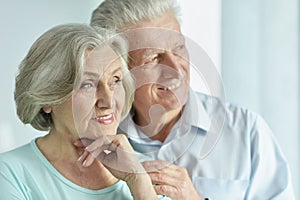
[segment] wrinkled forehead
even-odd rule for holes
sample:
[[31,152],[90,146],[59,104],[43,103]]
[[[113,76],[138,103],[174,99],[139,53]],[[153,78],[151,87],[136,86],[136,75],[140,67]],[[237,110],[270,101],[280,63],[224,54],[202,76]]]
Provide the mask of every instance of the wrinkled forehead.
[[131,51],[141,49],[156,49],[169,50],[173,48],[178,45],[181,45],[185,43],[185,39],[181,32],[180,31],[162,28],[150,28],[146,27],[148,28],[142,28],[132,29],[128,30],[123,33],[126,38],[127,38],[129,45],[129,51]]
[[86,52],[84,66],[84,71],[88,71],[97,73],[101,75],[108,71],[113,70],[110,66],[115,63],[118,62],[119,62],[119,57],[112,48],[108,45],[107,45],[103,47],[98,47],[93,49]]

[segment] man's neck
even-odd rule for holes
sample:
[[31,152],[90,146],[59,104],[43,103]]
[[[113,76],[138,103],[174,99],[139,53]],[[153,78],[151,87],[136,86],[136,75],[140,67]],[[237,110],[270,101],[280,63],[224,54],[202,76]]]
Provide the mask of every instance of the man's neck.
[[134,119],[133,119],[143,133],[153,140],[158,140],[162,142],[164,142],[167,137],[170,133],[173,127],[179,119],[180,119],[181,115],[182,108],[172,110],[168,111],[162,111],[161,113],[157,113],[154,115],[156,116],[151,118],[151,115],[144,115],[145,112],[140,112],[137,110],[135,110]]

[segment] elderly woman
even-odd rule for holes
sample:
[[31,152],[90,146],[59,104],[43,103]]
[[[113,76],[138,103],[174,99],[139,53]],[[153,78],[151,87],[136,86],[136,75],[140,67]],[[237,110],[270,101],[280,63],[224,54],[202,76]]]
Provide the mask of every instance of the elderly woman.
[[[126,44],[121,37],[115,36],[103,29],[99,30],[85,25],[75,24],[68,24],[54,27],[42,35],[33,45],[19,67],[19,73],[16,78],[15,98],[18,116],[24,124],[28,124],[40,131],[48,131],[47,135],[35,139],[28,144],[0,155],[0,189],[1,199],[48,199],[52,200],[65,199],[85,199],[89,200],[110,199],[157,199],[149,177],[145,172],[124,135],[116,135],[116,131],[120,121],[127,113],[131,105],[133,83],[126,66],[127,52]],[[79,148],[74,145],[79,138],[86,138],[94,142],[85,148],[100,158],[91,164],[85,162],[90,154],[83,148]]]

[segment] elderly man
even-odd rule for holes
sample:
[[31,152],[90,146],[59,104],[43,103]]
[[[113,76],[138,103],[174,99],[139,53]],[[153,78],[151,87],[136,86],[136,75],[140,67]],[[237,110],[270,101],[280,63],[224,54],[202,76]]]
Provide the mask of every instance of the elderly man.
[[179,8],[175,1],[169,0],[106,0],[93,11],[91,22],[92,26],[99,26],[116,30],[128,39],[129,47],[129,67],[136,81],[136,87],[133,106],[131,112],[123,122],[120,129],[127,134],[129,140],[136,151],[144,155],[144,167],[149,173],[157,193],[169,196],[174,199],[294,199],[293,189],[291,183],[289,167],[271,131],[263,119],[258,115],[246,109],[228,103],[224,103],[222,99],[195,92],[189,88],[190,76],[190,69],[189,54],[185,45],[185,39],[181,33],[178,17]]

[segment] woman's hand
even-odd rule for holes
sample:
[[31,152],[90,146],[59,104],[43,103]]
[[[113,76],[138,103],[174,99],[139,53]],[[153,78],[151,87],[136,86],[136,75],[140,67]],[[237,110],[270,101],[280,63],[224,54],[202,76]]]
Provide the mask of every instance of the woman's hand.
[[[118,134],[116,135],[107,135],[99,137],[93,141],[85,139],[82,139],[82,143],[86,145],[89,144],[85,149],[84,153],[80,157],[77,161],[82,162],[83,167],[89,167],[93,163],[95,159],[99,160],[113,175],[119,179],[126,180],[130,175],[138,173],[145,173],[145,171],[129,142],[127,138],[124,134]],[[78,147],[81,145],[77,145]]]
[[136,199],[157,199],[157,196],[153,187],[149,175],[145,171],[143,167],[125,135],[121,134],[115,135],[108,135],[102,136],[93,141],[92,140],[84,139],[78,140],[73,144],[77,147],[82,148],[86,146],[84,153],[79,157],[78,161],[81,162],[84,167],[89,167],[96,159],[100,161],[116,178],[123,180],[126,182],[135,200]]

